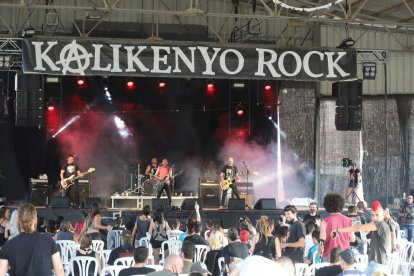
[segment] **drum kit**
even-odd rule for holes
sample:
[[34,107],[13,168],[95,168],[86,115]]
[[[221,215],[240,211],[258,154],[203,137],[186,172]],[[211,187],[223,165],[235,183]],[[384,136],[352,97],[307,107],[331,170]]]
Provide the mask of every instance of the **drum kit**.
[[158,181],[155,179],[147,179],[145,175],[140,174],[140,164],[135,165],[124,165],[124,190],[121,194],[125,196],[133,195],[148,196],[156,196],[157,192],[157,185]]

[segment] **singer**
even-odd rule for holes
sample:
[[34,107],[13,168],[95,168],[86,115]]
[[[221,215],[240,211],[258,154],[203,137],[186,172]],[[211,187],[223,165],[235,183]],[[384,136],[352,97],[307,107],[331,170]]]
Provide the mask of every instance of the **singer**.
[[232,187],[232,192],[234,196],[238,199],[240,199],[240,196],[237,190],[236,181],[240,181],[240,177],[236,166],[233,165],[233,157],[229,157],[228,160],[227,165],[223,167],[223,168],[220,175],[221,180],[222,194],[221,204],[220,208],[224,208],[228,189]]

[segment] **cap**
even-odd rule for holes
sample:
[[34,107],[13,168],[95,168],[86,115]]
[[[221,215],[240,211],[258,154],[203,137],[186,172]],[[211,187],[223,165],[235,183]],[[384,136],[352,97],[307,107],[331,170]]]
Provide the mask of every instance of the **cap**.
[[353,264],[356,262],[356,257],[354,252],[350,249],[347,249],[338,254],[342,259],[342,260],[348,264],[352,265]]
[[199,273],[211,275],[211,272],[209,272],[205,263],[201,262],[195,262],[197,263],[193,263],[190,268],[190,272],[197,272]]
[[246,230],[242,230],[240,233],[240,241],[243,243],[247,243],[248,240],[250,236],[250,233]]
[[131,236],[131,231],[125,229],[125,230],[122,231],[121,235],[124,237]]

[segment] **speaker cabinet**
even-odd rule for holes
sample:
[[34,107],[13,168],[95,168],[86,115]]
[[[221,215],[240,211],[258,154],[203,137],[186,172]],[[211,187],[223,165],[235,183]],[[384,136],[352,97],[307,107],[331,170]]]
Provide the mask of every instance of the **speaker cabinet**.
[[69,198],[67,197],[52,197],[51,200],[51,207],[56,208],[68,208],[69,206]]
[[229,199],[228,204],[228,209],[231,210],[245,210],[245,199]]
[[276,208],[276,202],[274,198],[260,198],[256,203],[254,207],[254,210],[275,210]]
[[154,211],[158,209],[165,209],[169,207],[168,204],[168,199],[152,199],[152,210],[154,210]]
[[39,127],[43,125],[43,114],[44,98],[43,79],[43,75],[33,74],[19,74],[18,72],[17,77],[16,97],[15,108],[15,122],[16,126],[28,126]]
[[79,194],[79,198],[82,200],[86,199],[86,198],[90,197],[90,184],[88,183],[78,183]]
[[192,198],[185,198],[181,206],[181,210],[195,210],[195,202],[197,202],[200,207],[200,210],[202,210],[202,204],[200,199]]
[[89,209],[93,203],[100,203],[101,199],[102,198],[96,197],[86,197],[81,204],[81,207],[84,208]]
[[216,208],[220,207],[221,191],[219,185],[212,185],[200,184],[200,192],[199,194],[201,198],[203,203],[203,207]]
[[39,188],[33,187],[32,189],[31,202],[33,205],[38,206],[47,206],[48,204],[48,189],[47,187],[43,187]]

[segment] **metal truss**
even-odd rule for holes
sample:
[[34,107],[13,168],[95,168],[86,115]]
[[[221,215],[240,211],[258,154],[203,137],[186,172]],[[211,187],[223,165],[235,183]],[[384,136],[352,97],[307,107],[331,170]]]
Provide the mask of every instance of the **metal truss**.
[[374,62],[378,64],[384,64],[388,63],[388,51],[386,50],[380,50],[362,49],[357,49],[357,56],[359,59],[358,63],[370,62]]
[[0,71],[19,71],[23,69],[22,64],[22,56],[21,39],[15,38],[0,38],[0,56],[3,60],[7,57],[9,60],[7,67],[5,62],[4,61],[1,67],[0,65]]

